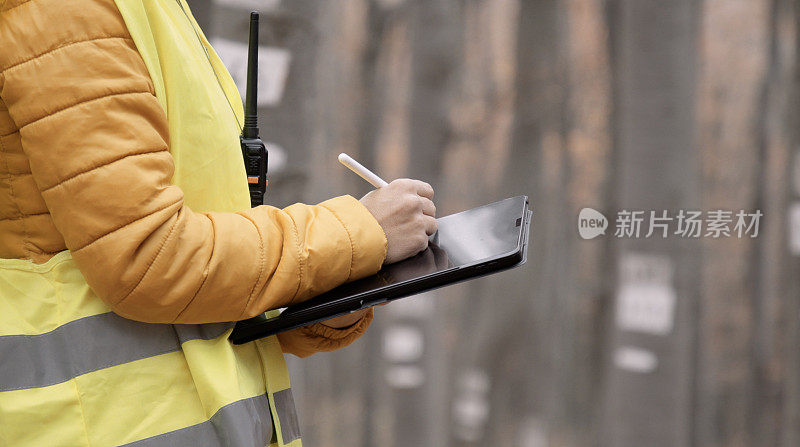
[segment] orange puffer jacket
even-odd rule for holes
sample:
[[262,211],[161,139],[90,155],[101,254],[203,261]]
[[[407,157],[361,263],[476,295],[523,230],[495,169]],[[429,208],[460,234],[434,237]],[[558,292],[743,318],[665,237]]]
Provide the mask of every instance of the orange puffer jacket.
[[[384,233],[369,211],[349,195],[312,206],[297,204],[283,210],[265,206],[234,213],[197,213],[185,206],[181,189],[170,183],[174,168],[168,145],[167,118],[154,93],[154,85],[113,0],[0,0],[0,258],[30,259],[39,263],[68,248],[89,285],[117,314],[136,320],[161,323],[203,323],[238,320],[304,300],[341,283],[377,272],[385,258],[386,242]],[[371,313],[350,329],[337,330],[318,324],[280,335],[283,350],[303,356],[344,346],[362,334],[371,319]]]

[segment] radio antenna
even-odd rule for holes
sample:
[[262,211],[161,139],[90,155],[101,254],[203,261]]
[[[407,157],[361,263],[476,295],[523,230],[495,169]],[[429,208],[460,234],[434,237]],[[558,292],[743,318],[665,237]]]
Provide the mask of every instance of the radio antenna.
[[258,138],[259,132],[257,118],[258,59],[259,12],[253,11],[250,15],[249,42],[245,107],[244,126],[242,130],[242,134],[243,138],[250,139]]
[[250,16],[249,43],[244,124],[240,141],[242,151],[252,207],[262,205],[268,181],[267,176],[268,153],[265,145],[259,137],[257,116],[258,51],[259,12],[253,11]]

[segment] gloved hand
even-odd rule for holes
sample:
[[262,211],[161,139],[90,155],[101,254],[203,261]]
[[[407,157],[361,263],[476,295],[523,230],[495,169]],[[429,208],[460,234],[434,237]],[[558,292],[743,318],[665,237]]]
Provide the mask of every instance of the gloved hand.
[[[437,224],[435,217],[436,210],[432,200],[434,192],[430,185],[422,181],[409,179],[399,179],[393,181],[386,186],[372,191],[359,200],[376,219],[383,229],[387,239],[387,254],[384,263],[389,264],[408,258],[427,248],[430,235],[436,232]],[[368,310],[364,309],[359,311],[326,320],[322,324],[335,328],[344,328],[355,324]]]
[[383,229],[387,239],[387,253],[385,263],[390,264],[410,257],[425,249],[428,244],[428,237],[437,231],[437,224],[435,217],[436,210],[432,200],[435,190],[428,184],[419,180],[405,179],[398,179],[393,181],[386,186],[372,191],[359,200],[371,212]]

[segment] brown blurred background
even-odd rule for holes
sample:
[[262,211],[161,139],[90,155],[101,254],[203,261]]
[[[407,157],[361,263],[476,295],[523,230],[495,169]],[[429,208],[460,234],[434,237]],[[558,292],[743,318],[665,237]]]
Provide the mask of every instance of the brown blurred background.
[[[379,307],[371,330],[347,350],[289,362],[306,446],[800,446],[800,162],[798,140],[798,0],[190,0],[193,10],[233,74],[241,80],[249,9],[262,11],[262,138],[271,144],[269,205],[284,206],[297,201],[316,202],[340,194],[363,195],[369,186],[336,163],[337,153],[345,151],[386,178],[415,177],[435,186],[439,214],[444,215],[514,195],[529,194],[534,211],[528,264],[522,268]],[[616,238],[613,219],[622,210],[762,210],[758,238]],[[613,220],[607,235],[590,241],[579,239],[576,218],[583,207],[595,208]],[[619,297],[626,292],[629,301],[644,303],[639,328],[621,324]],[[647,308],[655,295],[668,306]]]

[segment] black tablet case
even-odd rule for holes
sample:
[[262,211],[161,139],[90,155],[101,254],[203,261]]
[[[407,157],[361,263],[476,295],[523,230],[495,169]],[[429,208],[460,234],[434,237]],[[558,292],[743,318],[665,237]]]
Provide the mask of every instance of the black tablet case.
[[[475,265],[447,268],[429,276],[417,277],[425,271],[418,271],[421,267],[420,257],[428,257],[424,261],[432,262],[439,268],[445,267],[440,263],[447,262],[447,256],[436,244],[436,236],[433,237],[429,248],[409,260],[386,266],[374,276],[345,284],[302,303],[288,307],[279,317],[267,319],[265,315],[238,322],[230,338],[234,344],[240,344],[354,311],[386,302],[414,295],[437,288],[499,272],[520,266],[526,263],[528,242],[532,211],[527,210],[527,197],[523,196],[526,204],[525,219],[521,226],[521,237],[520,250],[514,255],[501,259],[482,262]],[[365,289],[369,290],[368,294],[356,292]],[[385,286],[389,287],[379,291],[372,291]],[[418,279],[411,282],[402,282],[414,278]],[[393,280],[401,282],[392,284]]]

